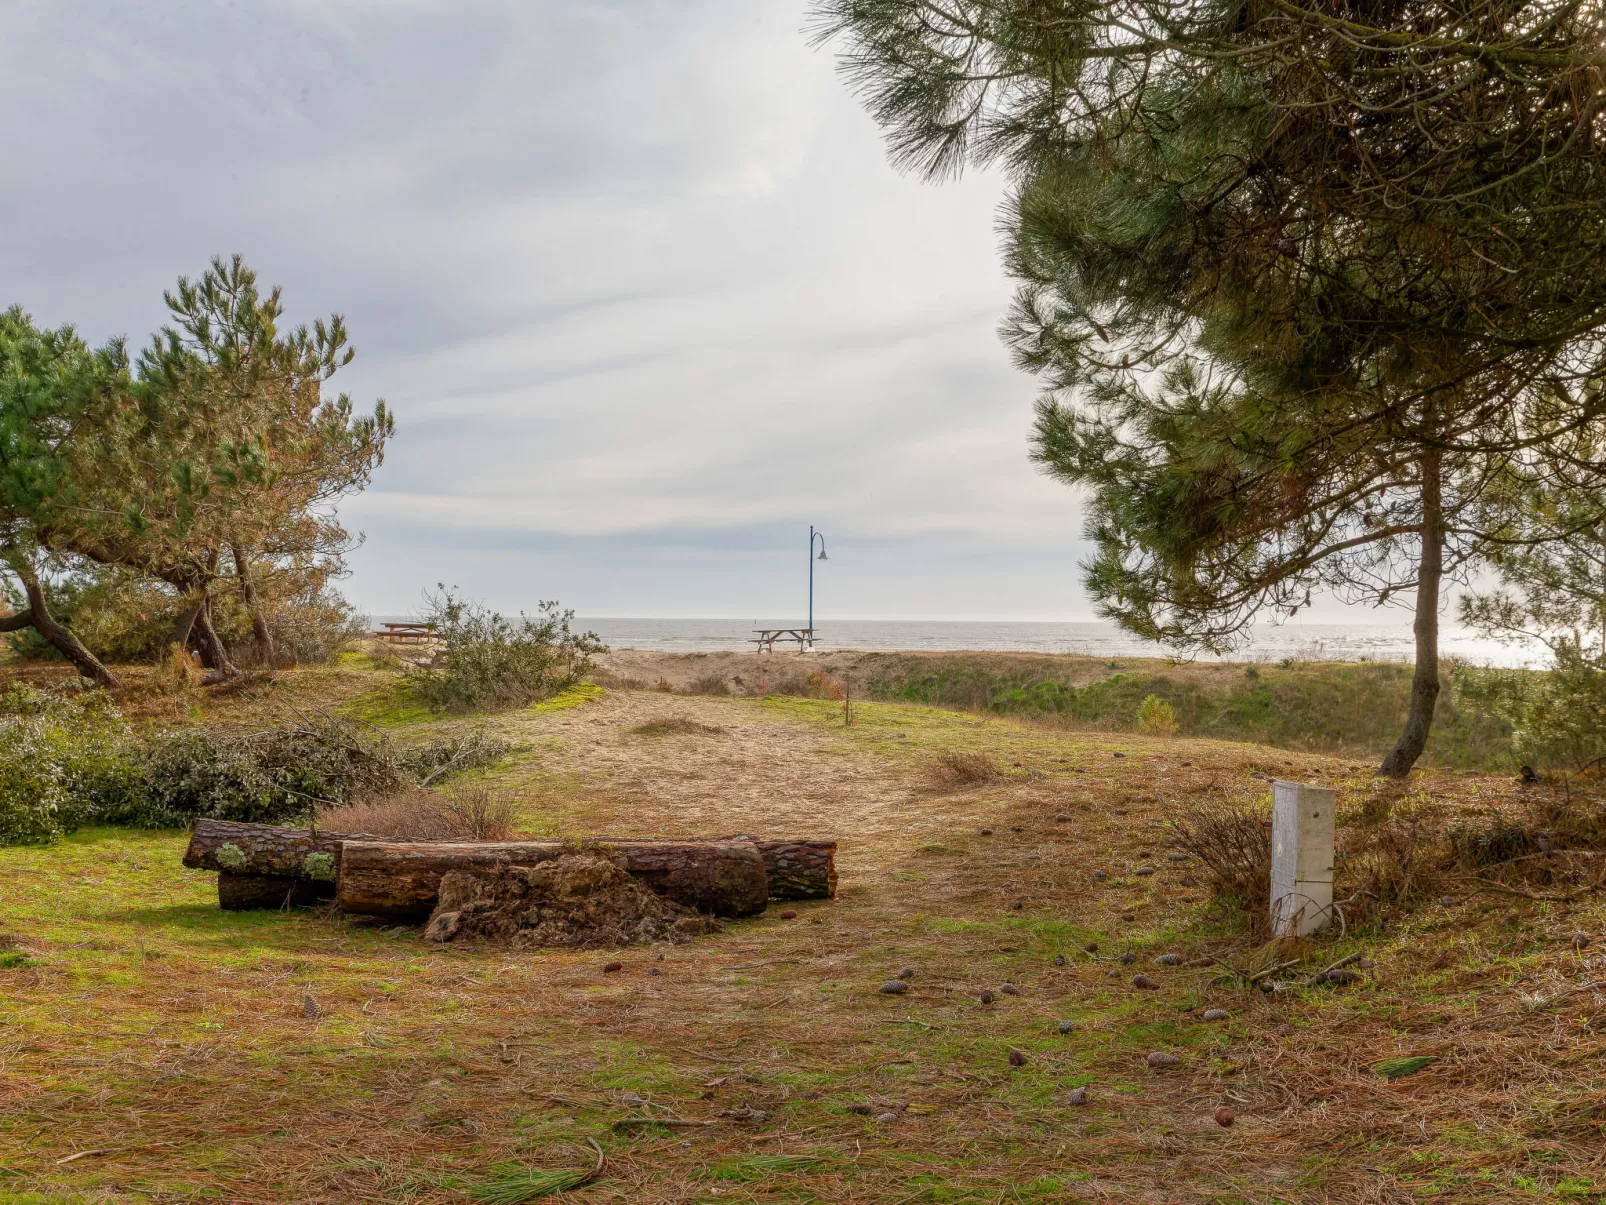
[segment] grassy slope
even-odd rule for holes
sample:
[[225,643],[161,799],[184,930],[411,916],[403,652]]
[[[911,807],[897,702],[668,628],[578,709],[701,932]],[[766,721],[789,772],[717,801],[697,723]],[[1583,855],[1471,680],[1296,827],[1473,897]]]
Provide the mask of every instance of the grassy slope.
[[[608,1149],[609,1170],[583,1199],[889,1202],[1555,1200],[1599,1198],[1600,1082],[1597,994],[1585,990],[1535,1009],[1522,996],[1600,978],[1592,947],[1577,955],[1565,941],[1578,928],[1601,933],[1597,905],[1470,904],[1418,912],[1386,934],[1358,934],[1311,951],[1317,965],[1364,947],[1377,964],[1366,986],[1269,998],[1217,982],[1210,969],[1150,967],[1159,950],[1246,957],[1245,943],[1158,854],[1174,802],[1213,786],[1248,796],[1265,790],[1252,770],[1331,780],[1353,808],[1373,790],[1360,763],[1240,745],[1067,732],[901,704],[864,704],[849,731],[832,703],[611,695],[581,707],[501,718],[533,749],[496,771],[526,802],[532,827],[549,833],[673,819],[685,797],[721,803],[720,779],[738,774],[724,737],[635,746],[627,728],[647,706],[790,744],[801,753],[742,773],[773,775],[776,798],[822,792],[841,766],[844,898],[743,922],[687,948],[626,951],[621,975],[601,974],[602,954],[423,948],[414,931],[374,931],[316,914],[219,914],[207,877],[180,869],[181,836],[97,830],[48,849],[0,849],[0,924],[32,960],[0,971],[0,1200],[460,1201],[463,1187],[520,1167],[585,1165],[588,1136]],[[920,785],[922,768],[938,748],[983,748],[1016,774],[956,796],[933,796]],[[602,778],[597,750],[645,758],[680,749],[687,794]],[[615,1128],[651,1112],[707,1120],[740,1103],[772,1112],[760,1126]],[[1501,780],[1425,777],[1417,788],[1476,810],[1511,791]],[[1425,1073],[1389,1084],[1368,1072],[1375,1059],[1412,1052],[1439,1056]],[[873,988],[903,964],[919,970],[910,996],[882,997]],[[859,1101],[906,1108],[890,1126],[842,1111]],[[1180,1070],[1151,1073],[1142,1057],[1157,1048],[1184,1056]],[[864,801],[876,792],[900,823],[867,824]],[[1163,979],[1161,992],[1132,992],[1125,980],[1137,968]],[[975,992],[1009,981],[1024,993],[983,1006]],[[1067,1106],[1066,1089],[1091,1083],[1093,1106]],[[1223,1101],[1241,1112],[1230,1131],[1210,1119]],[[1225,1026],[1199,1021],[1206,1005],[1233,1011]],[[1147,879],[1128,873],[1148,854],[1162,869]]]

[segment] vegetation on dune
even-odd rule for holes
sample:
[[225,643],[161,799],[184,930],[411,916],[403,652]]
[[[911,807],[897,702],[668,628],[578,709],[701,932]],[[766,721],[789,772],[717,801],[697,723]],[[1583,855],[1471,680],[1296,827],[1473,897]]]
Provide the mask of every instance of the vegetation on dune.
[[572,631],[573,610],[563,610],[557,602],[541,602],[538,618],[521,615],[516,621],[469,601],[443,586],[430,598],[426,616],[440,642],[435,657],[428,663],[409,667],[407,680],[413,694],[427,705],[443,712],[519,708],[559,694],[578,685],[591,668],[594,656],[607,650],[594,633]]
[[[1084,659],[1026,660],[960,654],[915,658],[878,654],[863,658],[854,673],[868,697],[1060,721],[1103,730],[1141,730],[1146,703],[1157,733],[1166,727],[1162,702],[1181,735],[1248,741],[1291,748],[1380,755],[1396,737],[1409,705],[1412,668],[1398,664],[1322,662],[1167,666],[1157,662],[1122,663],[1122,669]],[[1433,763],[1464,767],[1515,768],[1511,746],[1512,719],[1478,697],[1475,703],[1463,697],[1486,671],[1458,668],[1452,676],[1427,753]],[[1517,672],[1517,681],[1536,676]]]

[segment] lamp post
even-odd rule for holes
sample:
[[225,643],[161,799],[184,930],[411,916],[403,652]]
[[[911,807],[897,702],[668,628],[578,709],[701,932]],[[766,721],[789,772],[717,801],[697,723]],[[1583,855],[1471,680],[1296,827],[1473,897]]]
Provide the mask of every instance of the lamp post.
[[814,566],[815,559],[814,552],[816,539],[819,543],[819,554],[817,559],[821,561],[827,560],[824,537],[811,525],[808,551],[809,561],[809,589],[808,628],[810,644],[812,647],[813,639],[813,628]]

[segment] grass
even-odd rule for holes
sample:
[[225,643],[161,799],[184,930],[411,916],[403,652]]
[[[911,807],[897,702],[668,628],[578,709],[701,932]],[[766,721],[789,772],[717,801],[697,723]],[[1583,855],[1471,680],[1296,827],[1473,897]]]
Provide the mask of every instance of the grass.
[[[1151,696],[1171,706],[1182,735],[1259,743],[1295,749],[1379,757],[1391,747],[1403,725],[1409,697],[1411,666],[1390,663],[1311,661],[1280,664],[1175,664],[1152,658],[1103,661],[1085,657],[964,654],[866,654],[857,660],[852,673],[869,697],[1071,724],[1110,731],[1136,728],[1145,700]],[[1509,729],[1461,705],[1448,674],[1427,756],[1428,763],[1456,768],[1505,769],[1509,763]]]
[[[852,728],[831,700],[717,698],[612,691],[587,705],[500,715],[492,725],[532,747],[483,777],[522,801],[524,828],[545,831],[797,831],[828,823],[842,839],[843,897],[739,922],[690,946],[599,954],[424,947],[414,931],[364,927],[318,911],[222,914],[207,876],[181,868],[182,835],[94,829],[50,847],[0,849],[0,946],[28,959],[0,972],[0,1201],[458,1202],[592,1164],[591,1140],[607,1151],[604,1174],[556,1199],[763,1202],[1382,1201],[1597,1200],[1606,1190],[1598,1165],[1606,1004],[1597,993],[1606,913],[1595,896],[1561,904],[1490,896],[1402,911],[1392,921],[1283,951],[1317,969],[1355,951],[1370,961],[1362,984],[1260,993],[1205,959],[1248,965],[1267,954],[1164,853],[1168,819],[1207,792],[1246,802],[1267,794],[1261,774],[1294,775],[1338,786],[1346,815],[1363,813],[1379,792],[1366,762],[1243,744],[1072,730],[902,702],[858,703]],[[1482,815],[1520,790],[1503,777],[1426,774],[1397,800]],[[932,795],[925,775],[943,751],[987,757],[1003,774]],[[723,730],[722,741],[640,741],[632,730],[678,719]],[[906,996],[874,989],[902,965],[917,971]],[[1377,1063],[1433,1058],[1410,1077],[1385,1078]],[[1180,1055],[1180,1068],[1150,1070],[1151,1050]],[[1127,987],[1140,969],[1163,983],[1156,993]],[[722,1116],[747,1107],[770,1115],[756,1124]],[[1231,1130],[1212,1120],[1223,1102],[1239,1113]],[[1066,1093],[1085,1084],[1093,1103],[1072,1107]],[[377,683],[341,678],[347,699]],[[290,676],[273,698],[304,689]]]

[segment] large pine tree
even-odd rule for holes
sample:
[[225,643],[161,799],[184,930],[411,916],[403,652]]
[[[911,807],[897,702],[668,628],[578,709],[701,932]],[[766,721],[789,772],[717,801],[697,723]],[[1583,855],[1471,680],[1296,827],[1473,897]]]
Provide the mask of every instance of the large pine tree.
[[1600,14],[1564,4],[1321,3],[1287,0],[1179,5],[1153,0],[825,0],[823,32],[845,39],[845,65],[906,165],[940,175],[971,161],[1004,163],[1012,175],[1008,261],[1022,288],[1004,334],[1021,364],[1045,378],[1034,455],[1058,479],[1090,488],[1088,585],[1102,612],[1137,632],[1184,647],[1230,648],[1260,613],[1294,614],[1318,589],[1376,603],[1414,591],[1417,655],[1408,725],[1381,769],[1403,776],[1424,750],[1439,690],[1438,621],[1445,582],[1526,535],[1504,504],[1527,488],[1599,491],[1606,465],[1579,454],[1581,431],[1605,424],[1606,277],[1579,268],[1606,248],[1606,145],[1603,141]]

